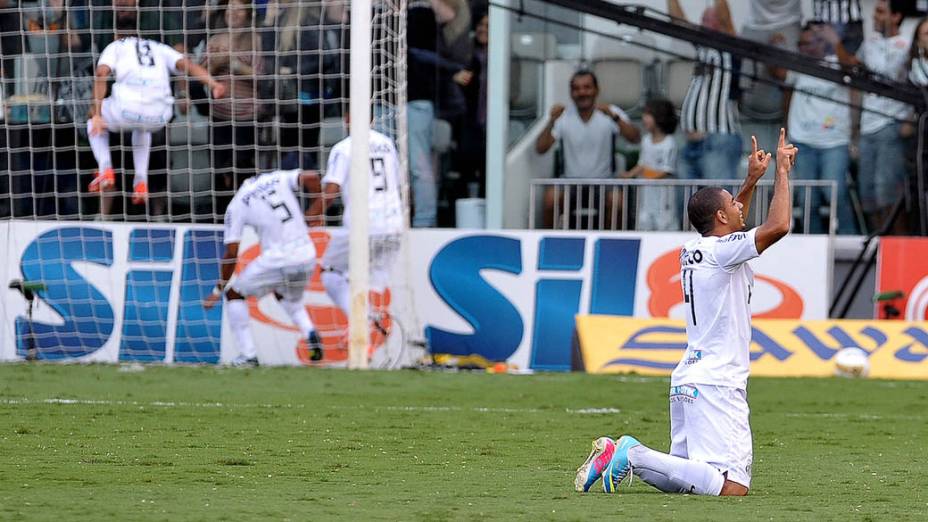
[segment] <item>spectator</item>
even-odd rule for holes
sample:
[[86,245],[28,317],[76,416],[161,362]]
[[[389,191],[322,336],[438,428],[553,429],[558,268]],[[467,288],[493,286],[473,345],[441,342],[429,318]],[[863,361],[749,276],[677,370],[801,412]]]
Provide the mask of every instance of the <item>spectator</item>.
[[863,41],[863,29],[862,12],[860,0],[813,0],[812,5],[813,14],[812,21],[830,24],[841,38],[844,48],[851,53],[856,53]]
[[[677,148],[673,135],[678,125],[678,118],[673,104],[667,99],[653,99],[646,103],[642,116],[642,124],[646,132],[641,140],[640,153],[637,165],[622,176],[649,179],[671,179],[676,170]],[[675,187],[656,187],[640,186],[637,192],[637,210],[636,229],[644,231],[667,231],[680,229],[677,214],[678,200]]]
[[471,13],[470,8],[466,0],[444,0],[453,11],[453,17],[448,21],[440,25],[438,44],[438,53],[442,60],[455,65],[453,68],[439,67],[439,75],[437,105],[436,110],[438,118],[450,121],[455,128],[460,127],[460,121],[467,111],[467,103],[461,88],[454,78],[454,74],[471,62],[473,50],[472,39],[468,37],[471,26]]
[[437,92],[438,70],[434,61],[426,59],[422,55],[438,55],[439,24],[452,22],[455,10],[443,0],[414,0],[407,4],[407,48],[408,78],[415,79],[407,84],[407,114],[409,165],[413,198],[413,214],[412,223],[414,227],[434,227],[437,222],[437,203],[438,181],[432,166],[431,155],[432,128],[435,117],[435,103]]
[[750,5],[750,17],[744,26],[757,30],[781,30],[787,27],[799,24],[802,14],[800,0],[751,0]]
[[[684,175],[691,179],[733,179],[737,177],[738,167],[741,161],[742,146],[737,101],[740,95],[738,84],[740,73],[740,60],[728,53],[705,47],[697,47],[698,62],[682,106],[682,124],[687,136],[687,142],[683,150]],[[715,0],[714,6],[703,11],[701,24],[705,29],[735,35],[734,27],[726,0]],[[683,20],[685,15],[677,0],[668,0],[669,14]]]
[[228,201],[243,180],[254,175],[257,166],[256,133],[256,122],[259,112],[257,101],[258,78],[262,71],[259,42],[254,27],[254,13],[252,5],[248,0],[231,0],[225,10],[224,19],[227,27],[209,38],[203,61],[209,72],[225,89],[227,98],[213,101],[210,108],[213,152],[213,165],[216,175],[216,189],[222,192],[218,195],[216,214],[222,214]]
[[[796,46],[801,28],[802,9],[800,0],[750,0],[750,15],[741,28],[740,38],[763,43],[769,43],[793,52],[797,51]],[[742,77],[748,80],[741,90],[742,94],[739,107],[742,115],[750,119],[772,122],[785,120],[788,101],[787,93],[774,82],[766,66],[760,62],[749,60],[744,65]],[[772,40],[775,34],[785,35],[782,39]]]
[[[564,160],[564,178],[597,178],[606,179],[615,177],[615,134],[619,133],[629,141],[637,143],[640,139],[639,131],[630,122],[627,116],[618,107],[596,104],[599,91],[598,80],[592,72],[581,69],[570,78],[570,90],[573,104],[569,109],[557,103],[551,108],[549,122],[536,141],[536,150],[540,155],[548,152],[555,143],[560,141]],[[547,228],[554,226],[554,215],[562,213],[564,209],[559,207],[563,198],[558,196],[554,187],[548,187],[545,192],[544,203],[544,223]],[[610,196],[605,203],[606,216],[614,216],[613,212],[619,213],[619,198],[615,192],[610,192]]]
[[89,12],[87,0],[70,0],[64,14],[63,26],[65,30],[60,36],[60,47],[68,53],[58,59],[55,97],[57,102],[54,117],[57,124],[53,133],[55,183],[51,201],[51,212],[61,218],[79,219],[82,211],[79,204],[79,173],[83,165],[92,166],[92,154],[79,148],[79,139],[84,137],[87,116],[93,99],[93,80],[94,68],[91,45],[92,41],[89,29]]
[[[914,30],[908,58],[908,77],[910,82],[922,88],[928,87],[928,17],[920,19]],[[923,166],[928,164],[928,152],[921,147],[909,147],[910,158],[915,165],[916,180],[920,179],[924,180]],[[913,222],[919,223],[923,226],[926,210],[924,206],[925,201],[923,193],[918,199],[919,204],[913,207],[913,211],[921,213]],[[925,134],[928,130],[921,129],[922,135],[916,138],[924,141],[928,138]],[[911,127],[910,131],[913,135],[917,131],[912,125],[907,123]]]
[[276,69],[280,75],[277,92],[279,117],[285,131],[281,132],[280,143],[284,156],[281,161],[281,169],[303,168],[316,169],[320,123],[324,115],[325,101],[340,97],[340,83],[337,79],[341,64],[342,33],[338,29],[342,25],[341,15],[326,2],[322,8],[297,4],[281,7],[271,4],[264,24],[272,29],[264,32],[262,40],[265,49],[276,49]]
[[[6,73],[14,80],[10,100],[10,110],[7,116],[8,132],[10,187],[13,196],[12,217],[52,215],[55,209],[55,171],[53,159],[55,134],[51,127],[53,113],[51,103],[54,98],[56,67],[59,61],[57,57],[61,49],[59,33],[63,28],[65,5],[61,0],[40,5],[9,2],[7,9],[15,7],[16,24],[9,24],[17,39],[21,39],[21,47],[3,42]],[[13,60],[9,60],[6,51],[7,46],[14,55]],[[23,76],[13,79],[17,67]]]
[[[879,230],[890,215],[893,205],[904,193],[906,173],[905,166],[905,144],[900,133],[901,129],[900,120],[908,115],[909,107],[901,102],[867,92],[863,100],[863,111],[860,122],[859,167],[859,192],[864,213],[868,222],[868,230]],[[898,32],[904,16],[901,4],[898,0],[878,0],[874,6],[873,25],[877,34],[867,39],[855,55],[845,48],[839,35],[827,25],[818,28],[819,34],[834,47],[840,62],[845,65],[862,65],[871,71],[897,81],[904,81],[907,73],[906,68],[910,50],[910,40]]]
[[478,20],[475,30],[472,57],[469,67],[460,71],[454,75],[454,81],[463,88],[467,109],[458,140],[458,168],[464,184],[477,183],[479,188],[478,192],[482,193],[484,189],[486,153],[487,84],[488,32],[488,15],[483,14]]
[[[15,57],[23,53],[22,42],[21,19],[20,8],[21,0],[0,0],[0,74],[0,87],[7,90],[8,80],[13,78]],[[0,97],[5,97],[11,95],[10,91],[5,91]]]
[[[836,83],[781,68],[770,68],[771,75],[797,89],[790,98],[788,118],[788,129],[789,139],[799,150],[794,168],[795,180],[832,180],[837,182],[837,200],[831,201],[831,191],[814,189],[810,195],[812,201],[809,228],[811,233],[827,233],[819,210],[821,201],[836,205],[838,221],[837,229],[840,234],[857,234],[856,220],[849,199],[847,176],[850,159],[849,151],[851,120],[849,90],[845,87]],[[808,24],[803,28],[798,41],[798,49],[802,54],[837,66],[838,59],[830,45],[818,35],[814,25]]]
[[923,87],[928,85],[928,18],[923,18],[917,24],[913,34],[908,56],[908,68],[907,66],[909,80],[914,84]]

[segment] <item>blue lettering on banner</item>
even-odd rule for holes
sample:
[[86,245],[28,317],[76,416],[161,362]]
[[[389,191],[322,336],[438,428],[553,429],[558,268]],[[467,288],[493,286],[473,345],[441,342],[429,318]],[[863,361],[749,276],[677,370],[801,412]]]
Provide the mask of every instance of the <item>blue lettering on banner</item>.
[[[432,351],[456,355],[479,355],[490,360],[503,360],[511,356],[522,341],[524,324],[518,310],[502,295],[479,275],[480,270],[490,268],[521,274],[521,240],[489,235],[463,237],[448,244],[433,258],[430,268],[430,278],[434,289],[447,305],[474,328],[474,334],[465,335],[448,332],[433,326],[425,327]],[[534,369],[567,371],[570,367],[570,353],[575,326],[575,315],[580,311],[580,298],[585,280],[581,277],[543,277],[536,281],[530,366]],[[589,307],[591,313],[633,316],[640,243],[639,239],[599,239],[595,243]],[[586,239],[582,237],[540,237],[538,245],[538,271],[581,272],[585,265],[584,252]]]
[[[547,370],[570,370],[570,348],[575,328],[575,316],[579,310],[580,298],[583,280],[576,279],[543,279],[536,282],[534,322],[530,367],[534,369]],[[583,269],[585,238],[542,238],[539,244],[538,269],[576,272]]]
[[126,277],[125,308],[119,354],[119,361],[164,362],[166,353],[166,328],[169,310],[169,298],[173,275],[173,271],[141,270],[129,271]]
[[[28,339],[33,339],[39,359],[54,360],[82,357],[96,352],[110,340],[115,327],[115,317],[111,304],[104,295],[73,268],[73,262],[88,262],[110,267],[113,263],[113,232],[93,227],[63,227],[43,232],[27,246],[21,258],[21,270],[25,281],[46,283],[47,288],[37,292],[39,298],[61,316],[62,324],[56,325],[34,320],[31,326],[24,316],[17,317],[15,325],[17,354],[26,355]],[[149,361],[165,361],[170,292],[174,281],[173,265],[176,230],[168,228],[139,228],[129,232],[128,263],[164,263],[164,269],[150,268],[127,270],[118,360]],[[202,308],[202,301],[211,291],[219,275],[219,260],[223,251],[222,232],[217,230],[192,230],[184,236],[182,269],[179,282],[180,294],[173,362],[217,363],[220,353],[222,302],[209,311]]]
[[[898,350],[894,355],[897,359],[908,362],[921,363],[928,357],[928,333],[917,327],[909,327],[903,332],[913,338],[916,342],[907,345]],[[914,353],[913,349],[916,345],[920,345],[922,353]]]
[[[656,335],[664,337],[671,335],[686,335],[686,327],[658,326],[643,328],[632,334],[618,350],[659,350],[684,351],[687,347],[686,342],[652,341],[647,340],[647,336]],[[677,362],[667,362],[650,360],[632,357],[619,357],[605,363],[602,368],[607,368],[611,366],[634,366],[653,369],[672,369],[677,366]]]
[[[126,275],[126,283],[123,322],[119,354],[119,361],[165,362],[167,337],[166,330],[169,311],[169,297],[174,275],[171,265],[167,264],[163,270],[131,270]],[[129,238],[129,262],[172,263],[174,254],[175,230],[167,228],[150,229],[149,228],[131,230]]]
[[430,281],[437,294],[475,330],[472,334],[457,334],[432,326],[425,327],[425,334],[433,351],[455,355],[480,355],[492,361],[505,361],[519,348],[524,332],[524,324],[518,310],[500,293],[482,278],[480,270],[493,269],[515,274],[522,273],[521,247],[520,240],[496,236],[477,235],[460,238],[443,247],[433,258],[429,271]]
[[178,362],[203,363],[217,363],[220,355],[222,304],[221,299],[214,308],[207,310],[203,308],[202,301],[212,290],[220,276],[219,261],[224,251],[221,231],[211,230],[193,230],[186,233],[184,240],[183,261],[180,286],[180,303],[177,321],[174,360]]
[[875,343],[875,349],[869,350],[862,346],[840,327],[836,326],[829,328],[827,332],[835,342],[832,346],[828,346],[813,333],[805,327],[801,326],[792,331],[816,356],[823,360],[830,360],[841,348],[848,347],[857,347],[869,353],[873,353],[889,340],[886,335],[875,328],[867,327],[861,329],[860,333],[869,338]]
[[762,349],[759,351],[750,351],[750,361],[756,361],[766,354],[769,354],[781,362],[787,359],[793,354],[791,352],[758,329],[752,327],[752,343]]
[[[47,289],[38,292],[38,296],[61,316],[63,321],[62,325],[52,325],[34,321],[31,325],[37,356],[41,359],[53,360],[83,356],[93,353],[103,346],[109,338],[114,328],[114,316],[112,308],[101,292],[81,276],[72,266],[72,262],[79,261],[108,266],[113,264],[112,232],[90,227],[64,227],[47,231],[34,239],[26,248],[21,259],[21,269],[25,281],[47,283]],[[25,317],[19,316],[15,324],[17,352],[20,356],[25,355],[30,326]]]
[[640,239],[599,239],[596,244],[592,280],[590,314],[633,316],[634,306],[639,259]]

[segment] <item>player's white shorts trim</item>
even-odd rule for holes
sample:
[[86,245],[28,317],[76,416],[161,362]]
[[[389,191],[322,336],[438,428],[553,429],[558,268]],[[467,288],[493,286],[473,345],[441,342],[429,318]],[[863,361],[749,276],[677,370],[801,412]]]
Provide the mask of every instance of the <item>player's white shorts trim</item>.
[[101,114],[109,130],[117,132],[128,130],[141,130],[151,132],[156,132],[164,128],[173,115],[173,109],[159,103],[149,107],[126,104],[113,97],[106,97],[102,103]]
[[752,465],[752,436],[749,423],[749,410],[744,389],[699,384],[672,386],[670,392],[671,436],[671,454],[680,457],[709,463],[727,475],[727,479],[750,488]]
[[[369,242],[370,275],[369,286],[376,291],[381,291],[389,285],[392,271],[399,254],[401,243],[399,235],[372,235]],[[348,272],[349,252],[349,243],[347,230],[342,229],[330,230],[330,239],[322,260],[324,269],[339,272],[347,276]]]
[[239,273],[232,284],[232,288],[241,295],[261,297],[272,292],[279,292],[284,298],[292,300],[302,299],[304,290],[308,283],[315,266],[314,260],[307,260],[282,266],[278,260],[269,260],[266,256],[260,255],[250,262],[243,271]]

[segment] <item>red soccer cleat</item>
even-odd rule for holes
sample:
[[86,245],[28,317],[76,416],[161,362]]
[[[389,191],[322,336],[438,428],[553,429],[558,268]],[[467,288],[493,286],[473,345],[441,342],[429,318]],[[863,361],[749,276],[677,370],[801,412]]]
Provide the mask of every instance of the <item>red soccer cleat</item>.
[[89,184],[88,189],[89,192],[103,192],[112,189],[115,185],[115,174],[113,168],[107,168],[102,171],[98,171],[93,181]]
[[142,181],[134,185],[134,191],[132,201],[135,204],[144,204],[148,199],[148,190],[146,182]]

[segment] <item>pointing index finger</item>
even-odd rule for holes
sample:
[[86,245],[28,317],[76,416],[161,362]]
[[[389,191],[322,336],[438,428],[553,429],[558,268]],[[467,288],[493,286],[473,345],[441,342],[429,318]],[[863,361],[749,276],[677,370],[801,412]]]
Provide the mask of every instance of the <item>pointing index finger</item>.
[[751,137],[752,143],[752,155],[756,157],[758,150],[758,146],[756,136],[752,135]]
[[780,132],[778,146],[778,148],[783,148],[785,145],[785,128],[781,127]]

